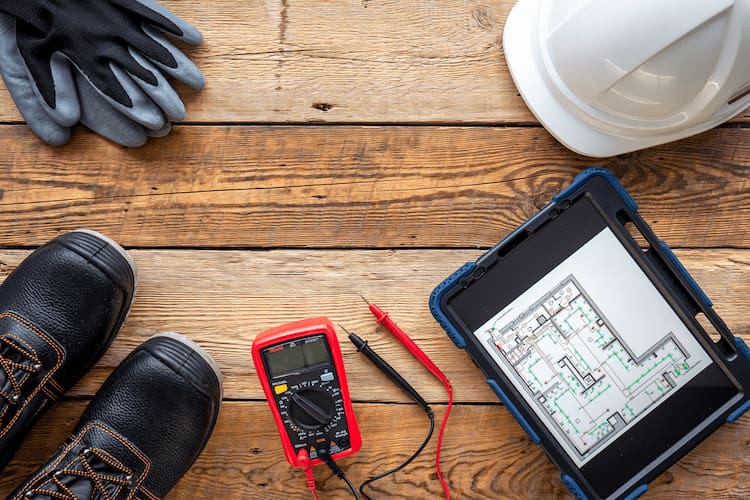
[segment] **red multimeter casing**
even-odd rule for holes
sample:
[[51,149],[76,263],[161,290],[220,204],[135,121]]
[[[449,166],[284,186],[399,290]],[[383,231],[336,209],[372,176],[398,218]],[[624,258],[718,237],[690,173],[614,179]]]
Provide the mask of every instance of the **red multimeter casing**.
[[320,317],[285,324],[260,333],[253,342],[252,353],[255,368],[272,411],[281,439],[286,459],[292,466],[299,467],[298,454],[303,447],[308,450],[311,466],[323,463],[318,457],[317,450],[323,445],[334,460],[349,456],[361,448],[361,438],[352,407],[342,358],[335,329],[330,320]]

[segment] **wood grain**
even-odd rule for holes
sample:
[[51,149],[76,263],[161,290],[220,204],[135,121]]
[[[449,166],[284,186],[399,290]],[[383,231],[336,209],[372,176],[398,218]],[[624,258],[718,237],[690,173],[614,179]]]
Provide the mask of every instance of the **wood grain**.
[[[288,123],[293,122],[400,123],[537,123],[519,96],[508,71],[503,54],[502,36],[505,20],[515,1],[511,0],[457,2],[449,0],[353,0],[320,3],[301,0],[268,0],[264,2],[181,0],[163,0],[164,4],[201,30],[205,38],[202,46],[185,50],[206,76],[207,86],[201,93],[177,86],[188,107],[188,122]],[[0,91],[0,123],[21,120],[4,87]],[[747,120],[750,116],[746,110],[739,120]]]
[[0,246],[36,246],[65,230],[86,226],[102,231],[129,247],[313,247],[317,248],[490,247],[544,205],[584,167],[607,165],[632,193],[655,232],[674,247],[749,247],[750,239],[750,129],[718,129],[684,141],[604,161],[585,159],[567,151],[539,128],[294,126],[290,127],[176,127],[171,135],[137,150],[121,149],[91,134],[78,134],[67,148],[46,148],[22,126],[0,126],[0,172],[3,176],[0,203]]
[[[375,322],[358,293],[382,306],[434,360],[450,378],[459,402],[497,401],[479,371],[464,352],[457,350],[429,313],[428,298],[433,288],[465,262],[478,258],[480,251],[403,250],[399,251],[310,251],[292,250],[262,251],[186,251],[140,250],[132,252],[139,269],[139,288],[134,307],[122,331],[102,360],[70,394],[84,397],[92,395],[111,370],[134,348],[150,336],[161,331],[179,331],[193,338],[215,356],[224,374],[225,396],[230,399],[262,399],[263,395],[250,358],[250,347],[255,336],[263,330],[286,322],[314,316],[325,316],[368,339],[374,349],[400,371],[431,402],[446,402],[443,387]],[[750,340],[750,322],[746,314],[750,289],[750,250],[692,250],[677,252],[685,265],[716,304],[715,308],[733,332]],[[354,400],[379,402],[406,401],[404,395],[370,363],[356,353],[343,331],[338,330]],[[6,276],[28,252],[0,251],[0,272]]]
[[[571,498],[559,480],[559,473],[538,447],[534,446],[503,406],[493,405],[457,405],[451,413],[441,456],[441,464],[454,498],[469,499],[498,498]],[[217,426],[204,452],[190,471],[167,498],[218,498],[310,499],[302,472],[291,468],[285,460],[266,401],[244,402],[226,401]],[[699,498],[746,498],[750,493],[750,456],[746,453],[750,420],[745,416],[736,423],[725,425],[651,484],[643,499]],[[397,465],[416,449],[427,431],[426,418],[416,405],[404,405],[364,403],[354,405],[364,442],[362,451],[339,463],[356,485],[371,475]],[[65,401],[57,404],[35,427],[19,452],[0,477],[0,496],[7,495],[42,463],[72,430],[85,405],[86,401]],[[373,498],[440,498],[441,490],[434,472],[435,437],[421,455],[404,471],[374,484]],[[323,467],[315,468],[320,498],[349,498],[345,485]],[[442,418],[444,406],[435,406],[437,418]]]

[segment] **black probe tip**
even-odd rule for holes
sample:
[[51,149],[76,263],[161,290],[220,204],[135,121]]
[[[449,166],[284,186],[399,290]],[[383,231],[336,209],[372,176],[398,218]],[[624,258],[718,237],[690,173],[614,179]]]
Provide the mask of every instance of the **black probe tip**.
[[352,332],[348,332],[349,339],[356,348],[358,352],[360,352],[367,347],[367,341],[364,340],[356,334]]
[[347,333],[350,340],[355,346],[359,353],[363,348],[367,346],[367,341],[364,340],[355,333],[351,332],[342,325],[338,324],[339,328],[340,327]]

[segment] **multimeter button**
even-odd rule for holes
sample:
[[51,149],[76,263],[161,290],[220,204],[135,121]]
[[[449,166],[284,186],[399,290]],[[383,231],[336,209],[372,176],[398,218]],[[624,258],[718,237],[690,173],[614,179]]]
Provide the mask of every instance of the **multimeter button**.
[[320,380],[324,382],[329,382],[334,380],[334,375],[332,372],[328,372],[320,375]]
[[287,391],[288,389],[288,385],[286,384],[280,384],[276,386],[274,386],[274,390],[275,394],[279,395]]

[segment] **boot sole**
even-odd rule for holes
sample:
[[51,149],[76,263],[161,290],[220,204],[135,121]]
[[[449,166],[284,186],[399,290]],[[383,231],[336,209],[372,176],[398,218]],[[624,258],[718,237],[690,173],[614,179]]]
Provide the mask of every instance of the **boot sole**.
[[[106,243],[116,251],[119,255],[123,257],[128,264],[133,274],[133,291],[131,295],[130,300],[125,310],[125,314],[118,318],[116,322],[115,329],[116,334],[112,337],[112,342],[129,316],[138,291],[138,269],[131,255],[119,244],[107,236],[93,230],[83,228],[71,231],[71,233],[84,233],[95,237]],[[101,358],[111,344],[111,340],[101,352],[96,353],[95,357],[97,360]],[[88,367],[89,371],[95,363]]]
[[223,380],[220,368],[214,358],[206,351],[203,348],[186,336],[176,332],[163,332],[154,335],[149,338],[166,337],[172,339],[187,346],[197,353],[211,368],[219,383],[221,398],[223,401]]
[[138,278],[138,274],[137,267],[131,255],[119,244],[107,236],[93,230],[82,228],[71,231],[71,233],[86,233],[104,241],[120,254],[128,263],[134,275],[134,282],[137,288]]

